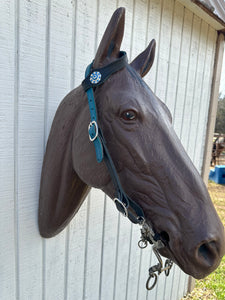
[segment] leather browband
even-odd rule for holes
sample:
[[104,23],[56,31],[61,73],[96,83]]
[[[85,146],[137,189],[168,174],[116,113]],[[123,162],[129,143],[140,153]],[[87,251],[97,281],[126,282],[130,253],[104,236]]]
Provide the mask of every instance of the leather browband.
[[[82,83],[85,93],[88,89],[96,87],[102,84],[114,73],[125,67],[127,64],[127,57],[126,52],[122,51],[120,53],[120,57],[116,60],[106,66],[101,68],[97,68],[92,70],[93,63],[90,65],[89,74],[85,74],[85,78]],[[95,74],[100,74],[100,77],[96,77],[98,78],[92,80],[91,76],[95,78]],[[93,76],[91,75],[94,74]]]

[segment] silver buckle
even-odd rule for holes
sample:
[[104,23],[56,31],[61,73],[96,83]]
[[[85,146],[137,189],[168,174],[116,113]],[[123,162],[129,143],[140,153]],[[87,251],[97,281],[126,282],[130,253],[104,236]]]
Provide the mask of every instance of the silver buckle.
[[129,216],[128,215],[127,207],[125,205],[120,199],[116,198],[113,199],[113,200],[115,203],[115,205],[117,201],[120,205],[121,205],[124,210],[125,211],[120,213],[125,217]]
[[145,218],[141,216],[138,216],[137,219],[139,221],[139,225],[142,226],[143,226],[145,222]]
[[[96,122],[97,121],[94,121],[90,122],[90,123],[88,127],[89,138],[92,143],[98,136],[98,126]],[[92,138],[90,135],[89,131],[90,129],[94,124],[95,128],[95,136]]]

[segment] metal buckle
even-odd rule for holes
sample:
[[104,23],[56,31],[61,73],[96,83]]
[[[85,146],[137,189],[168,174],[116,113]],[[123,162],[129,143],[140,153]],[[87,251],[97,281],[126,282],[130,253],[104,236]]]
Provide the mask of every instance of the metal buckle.
[[124,210],[125,211],[120,213],[125,217],[129,216],[128,215],[127,207],[126,206],[120,199],[116,198],[113,199],[113,200],[115,203],[115,205],[117,201],[118,202]]
[[143,226],[145,222],[145,218],[143,216],[139,216],[137,217],[138,223],[140,226]]
[[[88,127],[89,138],[92,143],[98,136],[98,126],[96,121],[91,121]],[[95,136],[93,137],[92,138],[89,131],[92,126],[95,126]]]

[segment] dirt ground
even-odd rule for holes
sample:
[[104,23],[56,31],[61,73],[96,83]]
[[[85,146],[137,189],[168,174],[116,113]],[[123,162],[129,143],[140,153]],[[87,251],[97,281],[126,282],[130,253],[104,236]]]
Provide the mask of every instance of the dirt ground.
[[225,185],[217,184],[213,182],[210,181],[208,185],[208,190],[210,194],[212,200],[215,206],[220,217],[224,222],[225,218]]

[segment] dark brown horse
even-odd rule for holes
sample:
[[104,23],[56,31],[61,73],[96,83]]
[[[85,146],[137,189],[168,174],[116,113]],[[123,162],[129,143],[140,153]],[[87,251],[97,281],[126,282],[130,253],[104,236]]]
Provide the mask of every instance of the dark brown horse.
[[[145,50],[129,64],[124,62],[123,66],[106,79],[103,84],[93,88],[98,116],[98,122],[108,153],[104,150],[104,155],[111,158],[114,164],[117,176],[126,197],[144,212],[145,221],[153,230],[163,242],[164,247],[159,250],[161,254],[173,260],[187,273],[197,278],[202,278],[217,268],[225,251],[224,229],[212,203],[206,188],[198,172],[192,163],[177,136],[171,124],[171,115],[168,109],[146,84],[142,79],[151,68],[154,60],[155,44],[154,39]],[[59,106],[54,119],[49,137],[43,164],[40,193],[39,214],[39,222],[40,234],[44,237],[52,237],[64,229],[77,212],[91,187],[99,188],[112,198],[115,198],[115,187],[105,159],[97,163],[94,144],[89,140],[87,129],[90,119],[89,107],[86,93],[83,87],[79,86],[68,94]],[[121,59],[120,46],[123,38],[125,9],[121,8],[115,11],[107,28],[97,51],[92,68],[96,69],[112,65]],[[117,203],[120,210],[124,207]]]
[[222,152],[225,151],[225,136],[219,136],[219,138],[218,136],[214,142],[213,141],[212,157],[211,162],[211,166],[213,165],[215,166],[217,162],[219,165],[219,159]]

